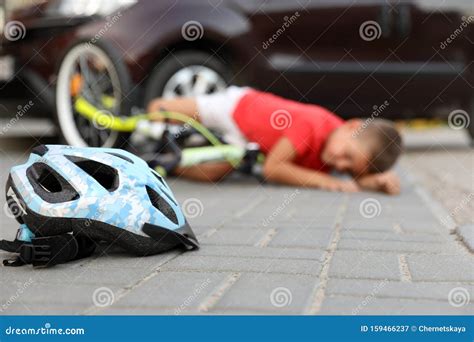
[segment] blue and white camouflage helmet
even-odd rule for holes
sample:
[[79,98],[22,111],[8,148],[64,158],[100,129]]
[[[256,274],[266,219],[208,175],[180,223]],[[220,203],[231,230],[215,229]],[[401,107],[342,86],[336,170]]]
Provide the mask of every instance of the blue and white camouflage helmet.
[[144,160],[124,150],[108,148],[79,148],[62,145],[43,145],[35,148],[26,163],[12,168],[6,188],[7,202],[10,209],[24,228],[30,230],[30,235],[44,237],[68,233],[83,234],[96,241],[100,240],[116,244],[137,255],[148,255],[158,253],[180,245],[188,249],[198,248],[198,242],[170,189],[162,177],[150,168]]

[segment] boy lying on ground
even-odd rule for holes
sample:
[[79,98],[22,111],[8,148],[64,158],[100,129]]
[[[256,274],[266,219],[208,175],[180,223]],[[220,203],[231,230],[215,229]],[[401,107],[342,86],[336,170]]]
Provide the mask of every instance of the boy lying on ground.
[[[220,132],[228,143],[245,146],[247,142],[257,142],[266,156],[262,174],[267,180],[290,185],[320,188],[325,190],[354,192],[363,189],[395,194],[399,193],[400,187],[398,178],[393,172],[389,171],[401,153],[401,138],[392,122],[381,119],[366,120],[356,119],[345,121],[321,106],[300,103],[249,88],[231,86],[222,92],[190,98],[156,99],[149,104],[148,112],[157,112],[161,109],[183,113],[197,120],[209,128]],[[233,170],[232,166],[226,162],[208,163],[177,170],[177,174],[196,180],[217,182]],[[332,170],[350,174],[354,180],[342,180],[328,174]],[[158,112],[154,119],[163,120]]]

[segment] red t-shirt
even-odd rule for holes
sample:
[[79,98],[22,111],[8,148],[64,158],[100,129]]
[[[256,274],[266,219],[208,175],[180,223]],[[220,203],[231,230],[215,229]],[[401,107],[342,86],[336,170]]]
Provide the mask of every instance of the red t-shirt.
[[234,111],[233,118],[241,131],[248,141],[259,143],[262,153],[268,153],[277,141],[282,137],[287,137],[293,145],[296,151],[296,164],[305,167],[321,171],[328,172],[329,168],[325,166],[320,157],[325,142],[333,130],[342,125],[343,120],[325,108],[316,105],[304,104],[252,89],[241,98]]

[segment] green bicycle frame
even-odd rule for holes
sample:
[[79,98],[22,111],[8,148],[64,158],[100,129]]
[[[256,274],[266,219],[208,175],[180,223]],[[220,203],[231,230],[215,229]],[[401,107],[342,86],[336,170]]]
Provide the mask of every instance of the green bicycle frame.
[[[82,97],[76,99],[74,106],[76,111],[81,115],[97,124],[113,131],[124,132],[132,132],[136,129],[138,121],[145,120],[150,120],[152,113],[140,114],[128,117],[121,117],[115,116],[106,111],[102,111]],[[170,119],[182,122],[193,128],[206,138],[213,146],[223,145],[209,130],[193,118],[178,112],[160,111],[159,113],[166,119]]]
[[[180,166],[191,166],[206,162],[215,161],[228,161],[233,167],[237,167],[245,154],[245,149],[241,147],[233,145],[223,144],[204,126],[194,119],[181,113],[166,111],[159,112],[165,118],[178,121],[188,125],[194,129],[207,139],[212,146],[186,148],[182,150]],[[121,117],[115,116],[108,112],[99,109],[82,97],[79,97],[75,100],[74,107],[77,113],[91,121],[97,124],[113,131],[124,132],[133,132],[136,128],[139,121],[146,120],[150,120],[152,114],[148,113],[140,114],[128,117]]]

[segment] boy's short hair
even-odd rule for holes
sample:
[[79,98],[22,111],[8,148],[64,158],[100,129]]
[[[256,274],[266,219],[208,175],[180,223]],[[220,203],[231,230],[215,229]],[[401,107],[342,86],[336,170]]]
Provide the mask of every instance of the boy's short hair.
[[366,139],[370,141],[371,155],[367,172],[370,173],[377,173],[384,172],[390,169],[395,163],[403,150],[402,145],[402,140],[401,136],[393,122],[383,119],[374,119],[366,124],[361,136],[364,141]]

